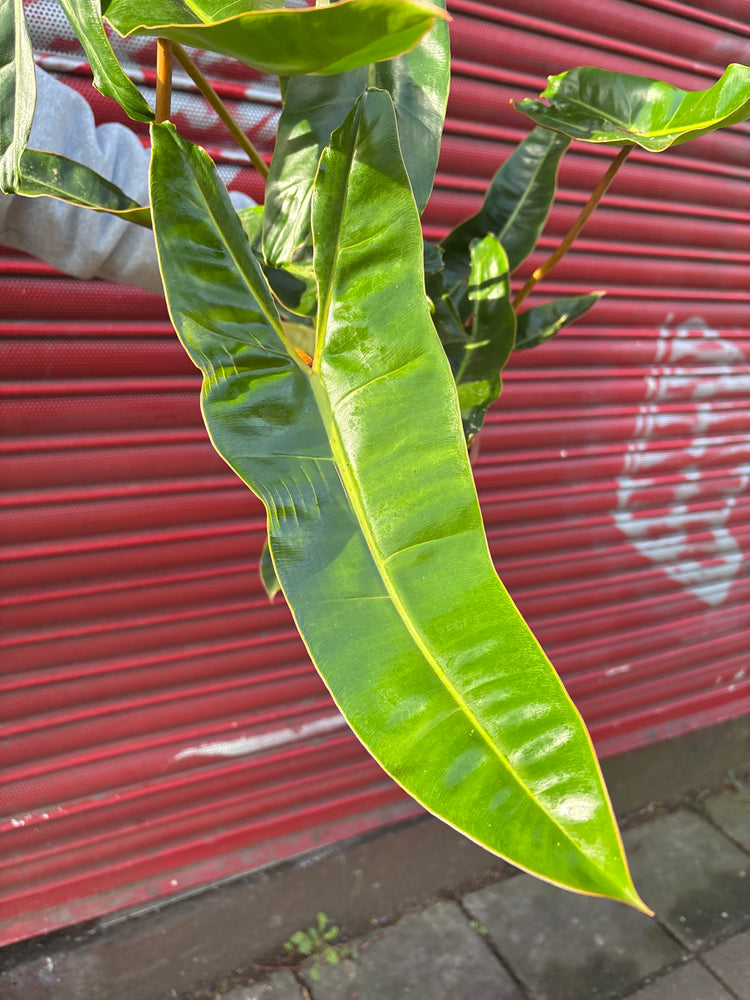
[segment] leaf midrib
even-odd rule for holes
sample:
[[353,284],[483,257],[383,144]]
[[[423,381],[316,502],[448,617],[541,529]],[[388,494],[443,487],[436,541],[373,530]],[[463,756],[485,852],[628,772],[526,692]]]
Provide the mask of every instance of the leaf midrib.
[[[386,559],[381,553],[367,518],[358,483],[354,477],[320,367],[324,338],[321,334],[326,328],[332,297],[333,281],[329,279],[325,297],[319,298],[320,306],[316,336],[316,356],[311,375],[311,386],[342,485],[376,569],[397,612],[407,631],[428,664],[463,713],[469,724],[480,735],[494,755],[523,792],[586,861],[603,875],[605,883],[611,881],[606,872],[586,855],[581,845],[533,793],[495,743],[484,725],[480,722],[456,687],[450,680],[410,618],[386,569]],[[337,217],[335,249],[332,259],[330,275],[335,274],[341,247],[339,235],[342,231],[345,208],[348,198],[341,199],[344,207]],[[357,142],[352,142],[348,150],[347,189]],[[312,381],[316,376],[327,405],[324,412],[319,395],[315,390]]]
[[[645,131],[636,130],[634,123],[629,123],[609,114],[604,110],[588,104],[582,101],[565,98],[560,98],[573,107],[584,109],[599,119],[613,124],[620,127],[624,136],[636,136],[643,139],[656,138],[675,134],[680,135],[692,133],[717,124],[736,113],[750,102],[746,101],[719,117],[702,119],[698,124],[690,127],[670,127]],[[546,111],[553,111],[552,105]],[[610,132],[603,132],[603,134],[613,134]],[[672,117],[672,121],[676,117],[676,113]],[[683,92],[688,96],[690,92]]]
[[[585,861],[594,869],[602,874],[602,884],[616,885],[606,871],[586,854],[582,846],[537,797],[523,780],[507,758],[497,746],[487,730],[474,713],[463,696],[451,681],[418,630],[411,622],[409,614],[386,570],[388,560],[382,556],[369,525],[361,499],[358,485],[351,472],[332,406],[328,405],[328,419],[323,411],[318,394],[314,393],[331,449],[334,463],[345,493],[374,564],[393,605],[408,633],[437,678],[454,700],[465,717],[468,725],[478,733],[515,783]],[[326,386],[320,377],[320,389],[329,401]],[[492,848],[499,856],[504,857],[500,852]],[[536,874],[532,869],[524,869]]]

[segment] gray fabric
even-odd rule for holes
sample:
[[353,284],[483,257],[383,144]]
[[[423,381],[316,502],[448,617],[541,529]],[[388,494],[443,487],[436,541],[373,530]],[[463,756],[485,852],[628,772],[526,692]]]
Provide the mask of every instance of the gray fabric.
[[[0,244],[24,250],[69,275],[81,278],[97,277],[132,285],[163,294],[152,231],[109,215],[70,205],[48,197],[32,198],[0,194]],[[58,153],[86,164],[113,182],[140,204],[148,203],[148,154],[135,134],[122,124],[108,123],[96,127],[91,109],[82,95],[36,68],[37,100],[29,146]],[[238,209],[255,203],[242,193],[232,193],[232,201]]]

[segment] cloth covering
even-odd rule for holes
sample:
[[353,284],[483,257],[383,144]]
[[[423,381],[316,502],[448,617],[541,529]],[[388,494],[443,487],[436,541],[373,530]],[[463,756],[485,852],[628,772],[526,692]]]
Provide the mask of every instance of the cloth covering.
[[[0,244],[26,251],[71,276],[87,279],[95,277],[132,285],[163,295],[152,231],[109,214],[71,205],[52,198],[0,194]],[[114,183],[140,204],[148,204],[148,168],[150,155],[134,132],[120,123],[106,123],[96,127],[91,109],[83,96],[36,67],[37,99],[29,146],[61,154],[87,165]],[[231,199],[238,209],[255,203],[241,192],[232,192]]]

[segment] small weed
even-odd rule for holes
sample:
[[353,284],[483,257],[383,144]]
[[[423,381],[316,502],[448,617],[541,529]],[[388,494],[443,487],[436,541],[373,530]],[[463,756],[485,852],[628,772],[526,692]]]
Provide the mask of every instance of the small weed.
[[743,796],[748,790],[748,786],[737,775],[733,769],[730,769],[727,774],[724,780],[725,785],[735,790]]
[[479,920],[473,919],[469,921],[469,925],[474,931],[482,936],[488,936],[488,928],[482,923]]
[[345,957],[356,958],[356,952],[347,946],[336,942],[340,933],[340,928],[330,923],[328,916],[321,912],[316,915],[316,925],[294,932],[284,944],[284,950],[291,955],[304,959],[312,958],[313,962],[307,971],[312,980],[317,981],[320,977],[320,969],[323,964],[336,965]]

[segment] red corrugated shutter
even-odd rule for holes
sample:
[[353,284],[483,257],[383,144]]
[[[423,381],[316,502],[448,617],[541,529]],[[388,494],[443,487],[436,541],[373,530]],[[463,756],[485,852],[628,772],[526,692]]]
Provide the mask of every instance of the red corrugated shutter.
[[[10,252],[0,255],[4,367],[3,404],[2,804],[0,826],[0,943],[207,883],[414,813],[416,807],[385,778],[344,726],[307,660],[284,605],[268,605],[256,577],[263,532],[262,509],[212,452],[200,423],[196,374],[173,337],[160,299],[132,289],[64,279],[39,263]],[[562,673],[605,756],[740,715],[750,709],[748,677],[750,510],[750,294],[750,129],[746,124],[656,157],[634,152],[576,247],[544,283],[549,296],[609,288],[609,294],[585,320],[542,349],[517,355],[482,438],[476,473],[492,548],[501,574]],[[478,206],[485,183],[527,128],[508,100],[538,93],[547,75],[583,63],[654,75],[691,89],[708,86],[731,60],[750,63],[748,1],[507,0],[501,4],[452,0],[454,80],[436,189],[424,221],[433,238]],[[35,44],[48,68],[88,95],[101,121],[121,118],[113,104],[95,94],[56,4],[28,2]],[[263,149],[270,149],[279,105],[272,83],[226,61],[208,61],[211,77]],[[184,82],[178,80],[175,105],[182,128],[216,153],[229,186],[260,197],[260,186]],[[563,163],[560,198],[541,245],[546,251],[568,227],[613,153],[576,146]],[[141,81],[152,82],[153,44],[123,45]]]

